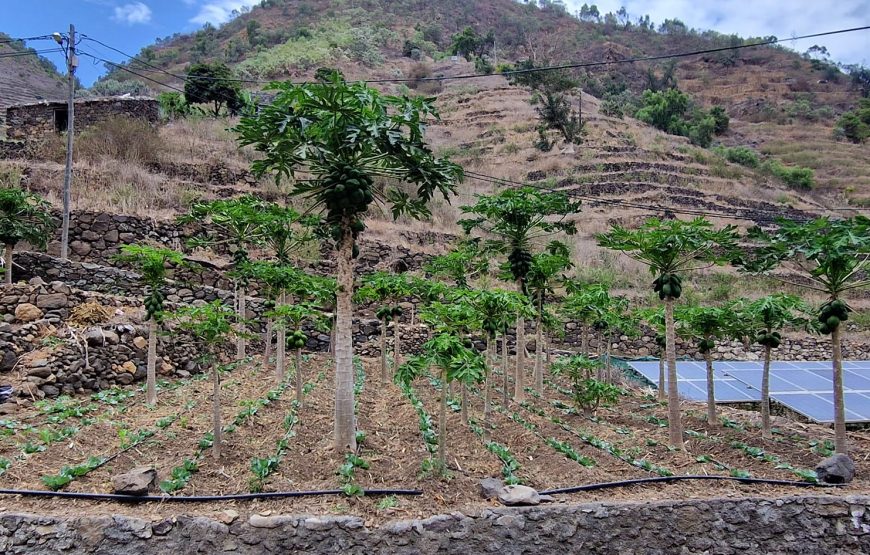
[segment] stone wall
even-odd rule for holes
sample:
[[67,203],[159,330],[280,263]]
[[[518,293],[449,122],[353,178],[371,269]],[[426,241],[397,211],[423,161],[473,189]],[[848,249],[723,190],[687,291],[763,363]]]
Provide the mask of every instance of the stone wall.
[[[112,117],[125,117],[141,119],[154,123],[159,122],[158,104],[157,100],[146,98],[114,98],[76,100],[74,114],[76,131],[81,130]],[[11,139],[39,139],[57,132],[55,119],[57,111],[66,112],[68,104],[59,102],[42,102],[31,104],[11,106],[6,110],[7,137]]]
[[736,555],[769,553],[810,555],[859,554],[870,553],[870,497],[805,496],[774,499],[756,498],[614,503],[561,504],[528,508],[496,508],[469,515],[457,512],[418,520],[395,521],[378,527],[367,527],[363,519],[355,516],[290,516],[278,515],[241,517],[227,524],[202,516],[183,516],[151,520],[121,516],[45,516],[9,513],[0,514],[0,551],[11,554],[97,553],[119,555],[140,555],[174,553],[208,553],[259,554],[263,553],[426,554],[477,554],[586,553],[623,555],[646,554],[699,554]]

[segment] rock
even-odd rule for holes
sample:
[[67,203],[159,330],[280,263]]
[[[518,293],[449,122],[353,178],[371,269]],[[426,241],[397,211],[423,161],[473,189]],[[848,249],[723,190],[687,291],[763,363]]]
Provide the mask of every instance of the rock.
[[479,481],[481,497],[485,499],[492,499],[497,498],[504,488],[504,484],[502,480],[489,477]]
[[118,374],[116,380],[119,384],[124,385],[129,385],[133,383],[134,379],[134,375],[129,373],[123,372],[125,373]]
[[128,472],[112,477],[114,493],[124,495],[140,496],[145,495],[156,485],[157,477],[157,473],[155,469],[151,467],[137,467]]
[[6,372],[12,370],[15,366],[18,359],[16,354],[10,350],[5,350],[0,359],[0,372]]
[[39,366],[41,367],[29,368],[26,372],[27,376],[31,376],[40,378],[44,379],[49,377],[52,373],[51,367],[47,366]]
[[128,360],[121,365],[121,370],[130,374],[135,374],[137,369],[135,363],[132,361]]
[[233,523],[239,516],[238,512],[232,509],[228,509],[221,512],[216,515],[216,520],[224,524],[229,525]]
[[43,385],[39,387],[46,397],[53,398],[57,398],[60,394],[60,389],[55,386],[51,385]]
[[76,254],[80,256],[85,256],[90,253],[91,249],[91,245],[89,243],[82,241],[72,241],[69,246],[72,251]]
[[838,453],[821,461],[817,466],[815,470],[819,481],[824,483],[835,484],[845,484],[851,482],[855,475],[855,465],[851,458],[842,453]]
[[535,489],[527,486],[517,485],[508,485],[503,488],[497,497],[502,504],[509,506],[524,505],[538,505],[540,502],[540,496]]
[[24,323],[32,322],[39,319],[43,316],[44,312],[34,305],[29,303],[24,303],[19,305],[15,309],[15,317],[17,321]]
[[147,341],[144,337],[140,336],[138,336],[133,339],[133,343],[136,348],[140,350],[145,350],[147,346]]
[[32,278],[27,282],[31,285],[37,287],[46,285],[45,281],[41,278],[38,276]]
[[90,346],[97,346],[105,344],[114,345],[118,344],[120,340],[118,335],[114,332],[109,330],[104,330],[100,328],[90,328],[85,334],[85,338]]
[[46,294],[38,295],[36,301],[36,306],[40,308],[52,310],[51,309],[65,308],[68,304],[68,300],[66,295],[61,293],[55,293],[53,294]]

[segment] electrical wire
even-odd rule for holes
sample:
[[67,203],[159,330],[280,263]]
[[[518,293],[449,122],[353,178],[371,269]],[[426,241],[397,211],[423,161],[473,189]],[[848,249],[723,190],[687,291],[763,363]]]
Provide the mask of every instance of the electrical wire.
[[[345,495],[344,489],[280,492],[268,492],[241,494],[190,496],[172,496],[168,495],[156,496],[136,496],[116,494],[38,490],[26,490],[0,489],[0,495],[9,495],[27,497],[55,497],[65,499],[81,499],[99,501],[114,501],[132,503],[155,502],[198,503],[236,500],[236,501],[300,497],[334,495]],[[380,496],[391,495],[414,496],[422,495],[423,491],[410,489],[372,489],[363,491],[364,496]]]
[[39,36],[18,38],[0,39],[0,44],[29,41],[36,40],[44,40],[53,39],[52,35],[43,35]]
[[59,48],[54,48],[50,49],[37,50],[18,52],[4,53],[0,53],[0,59],[11,58],[25,56],[41,55],[44,54],[58,52],[63,52],[63,49]]
[[654,477],[592,484],[541,491],[540,494],[545,495],[565,494],[618,488],[644,484],[667,483],[682,481],[706,480],[721,481],[734,481],[746,484],[761,484],[800,487],[808,487],[836,489],[838,484],[825,484],[812,482],[755,478],[742,478],[729,476],[707,475],[679,475],[675,476]]

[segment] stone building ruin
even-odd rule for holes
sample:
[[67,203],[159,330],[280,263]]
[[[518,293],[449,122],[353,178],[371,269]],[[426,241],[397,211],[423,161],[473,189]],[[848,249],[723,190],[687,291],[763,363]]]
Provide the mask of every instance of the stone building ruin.
[[[53,134],[66,132],[69,120],[68,107],[67,103],[62,101],[42,101],[35,103],[9,106],[6,111],[7,138],[15,140],[37,140]],[[75,104],[75,126],[77,131],[99,123],[111,117],[125,117],[145,120],[151,123],[157,123],[159,119],[159,105],[155,99],[144,97],[110,97],[93,99],[76,99]]]

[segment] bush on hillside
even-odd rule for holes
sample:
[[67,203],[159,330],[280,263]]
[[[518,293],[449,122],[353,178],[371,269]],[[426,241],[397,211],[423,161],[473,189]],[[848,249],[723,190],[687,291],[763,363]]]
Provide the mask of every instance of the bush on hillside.
[[183,94],[176,92],[162,92],[157,97],[161,118],[171,120],[184,118],[191,114],[192,109],[185,99]]
[[719,134],[727,130],[729,121],[728,117],[723,108],[717,106],[708,112],[697,108],[693,108],[689,95],[675,88],[660,91],[645,90],[640,101],[640,106],[635,113],[636,118],[670,134],[688,137],[693,144],[704,147],[709,147],[715,134]]
[[758,154],[753,150],[747,147],[741,146],[737,147],[719,147],[715,149],[715,152],[730,162],[739,164],[747,167],[754,168],[759,167],[760,161]]
[[130,80],[119,81],[114,79],[104,79],[96,82],[90,89],[90,92],[96,96],[120,96],[125,94],[129,94],[135,96],[142,96],[147,95],[151,92],[148,87],[140,81]]
[[762,170],[779,178],[790,187],[808,190],[814,188],[814,171],[810,168],[795,166],[786,166],[777,160],[768,160],[762,166]]
[[837,124],[837,129],[841,130],[844,136],[851,141],[855,143],[861,143],[866,141],[870,136],[870,99],[861,99],[857,108],[850,112],[845,113],[839,120]]

